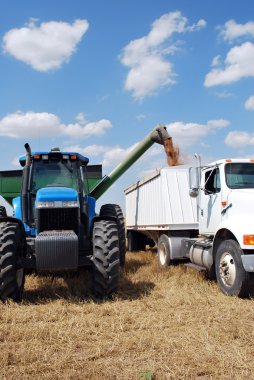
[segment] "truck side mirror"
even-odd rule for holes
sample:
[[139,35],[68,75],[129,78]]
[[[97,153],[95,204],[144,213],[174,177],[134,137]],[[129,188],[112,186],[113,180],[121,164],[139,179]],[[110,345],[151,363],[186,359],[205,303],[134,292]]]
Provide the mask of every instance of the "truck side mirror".
[[199,192],[199,187],[200,189],[199,183],[199,179],[200,177],[199,172],[199,168],[197,167],[191,167],[189,170],[189,195],[194,198],[195,198],[198,196]]
[[191,188],[190,187],[189,192],[190,197],[195,198],[197,197],[199,193],[199,189],[197,188]]

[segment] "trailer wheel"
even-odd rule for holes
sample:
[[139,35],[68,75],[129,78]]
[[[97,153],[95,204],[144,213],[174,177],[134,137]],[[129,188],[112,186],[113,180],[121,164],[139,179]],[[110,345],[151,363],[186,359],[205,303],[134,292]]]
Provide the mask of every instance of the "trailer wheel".
[[93,291],[95,296],[100,299],[109,298],[112,294],[118,290],[120,267],[118,237],[118,231],[117,224],[114,222],[105,220],[101,220],[94,223],[93,236]]
[[0,218],[3,217],[7,217],[7,215],[6,208],[4,206],[0,206]]
[[248,293],[250,281],[250,273],[246,272],[242,264],[241,256],[243,253],[238,243],[234,240],[225,240],[220,244],[216,253],[215,262],[216,277],[220,288],[223,293],[230,296],[246,297]]
[[25,281],[24,269],[20,267],[20,259],[23,254],[24,241],[22,238],[20,228],[17,223],[7,222],[2,222],[0,225],[0,297],[1,301],[6,301],[7,299],[11,299],[17,302],[21,301],[24,287],[24,279]]
[[158,258],[159,262],[162,267],[166,267],[166,266],[170,265],[170,260],[171,262],[170,256],[170,252],[169,239],[167,235],[163,234],[159,237],[157,247],[158,245]]
[[112,216],[116,218],[117,225],[118,229],[119,245],[120,265],[120,266],[124,266],[125,262],[126,250],[125,227],[125,222],[124,218],[123,213],[119,205],[113,204],[106,204],[101,207],[100,212],[100,216]]

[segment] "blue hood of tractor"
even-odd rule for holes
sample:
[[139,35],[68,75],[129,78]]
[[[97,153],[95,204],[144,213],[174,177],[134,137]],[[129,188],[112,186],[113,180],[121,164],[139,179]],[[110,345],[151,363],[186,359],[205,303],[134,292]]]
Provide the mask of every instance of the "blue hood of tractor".
[[49,201],[77,201],[78,199],[78,195],[77,191],[71,188],[63,187],[46,187],[48,188],[43,188],[37,191],[36,197],[36,201],[38,202]]

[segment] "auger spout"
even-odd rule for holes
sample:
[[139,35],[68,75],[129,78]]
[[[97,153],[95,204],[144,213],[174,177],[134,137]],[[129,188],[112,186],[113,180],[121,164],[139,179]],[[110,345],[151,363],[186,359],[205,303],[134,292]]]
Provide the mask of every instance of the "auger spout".
[[168,133],[166,127],[162,125],[158,125],[141,141],[138,144],[127,156],[118,166],[111,171],[111,173],[102,178],[102,180],[98,183],[95,186],[90,192],[90,196],[96,199],[100,198],[100,196],[104,194],[107,189],[123,174],[155,143],[159,144],[164,145],[165,141],[171,138]]

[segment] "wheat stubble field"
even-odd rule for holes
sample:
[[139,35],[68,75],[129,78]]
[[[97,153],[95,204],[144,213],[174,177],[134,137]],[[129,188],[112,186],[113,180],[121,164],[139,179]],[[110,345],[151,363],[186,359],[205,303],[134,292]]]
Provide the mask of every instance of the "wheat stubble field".
[[207,280],[202,273],[194,271],[181,265],[171,267],[165,270],[158,266],[155,252],[128,253],[126,267],[122,272],[120,290],[113,300],[99,303],[92,299],[90,287],[90,274],[84,271],[74,278],[44,278],[31,275],[27,277],[24,300],[21,304],[8,303],[0,306],[0,379],[168,379],[250,379],[254,377],[254,300],[250,299],[243,300],[227,297],[221,294],[216,284]]

